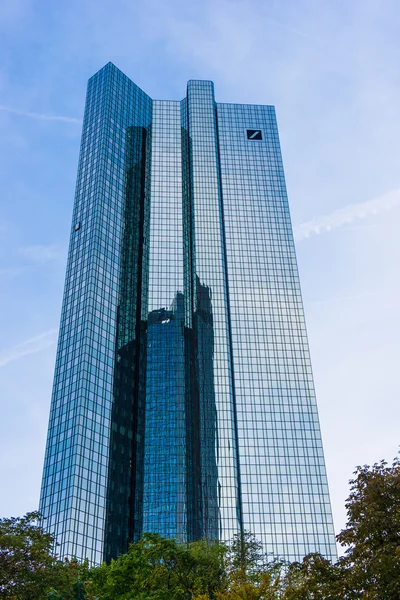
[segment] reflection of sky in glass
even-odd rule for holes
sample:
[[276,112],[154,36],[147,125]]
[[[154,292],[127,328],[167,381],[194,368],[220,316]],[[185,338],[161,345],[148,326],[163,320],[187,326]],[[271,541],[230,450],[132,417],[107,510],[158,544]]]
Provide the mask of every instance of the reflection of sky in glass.
[[150,253],[149,264],[149,288],[148,292],[149,306],[149,311],[168,308],[173,300],[177,291],[183,291],[183,252],[182,223],[182,185],[181,118],[180,103],[167,101],[153,101],[153,109],[151,163]]
[[[334,558],[336,554],[329,499],[307,339],[278,135],[273,107],[220,104],[218,110],[222,187],[223,191],[235,382],[238,427],[243,519],[245,526],[265,542],[267,551],[293,559],[315,549]],[[263,132],[263,142],[247,140],[246,128],[259,129]]]
[[[119,302],[120,278],[119,274],[126,178],[127,128],[133,125],[146,127],[151,123],[151,99],[117,69],[109,64],[89,80],[84,122],[62,312],[40,504],[46,525],[61,545],[56,549],[60,556],[69,555],[99,563],[103,558],[111,413],[113,397],[117,307]],[[75,225],[78,221],[81,227],[75,231]]]

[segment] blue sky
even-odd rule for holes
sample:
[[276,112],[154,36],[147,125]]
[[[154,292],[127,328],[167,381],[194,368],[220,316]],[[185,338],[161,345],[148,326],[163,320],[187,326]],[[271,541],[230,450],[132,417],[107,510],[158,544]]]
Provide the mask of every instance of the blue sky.
[[397,0],[236,0],[135,0],[69,0],[68,4],[46,0],[15,0],[0,4],[0,254],[0,416],[0,516],[18,515],[37,507],[42,468],[64,276],[87,79],[110,59],[153,98],[182,99],[188,78],[213,79],[218,101],[272,104],[276,107],[301,277],[336,531],[345,525],[344,501],[348,494],[348,481],[356,465],[394,458],[399,446],[398,358],[400,353],[399,282],[400,161],[399,68],[400,9]]

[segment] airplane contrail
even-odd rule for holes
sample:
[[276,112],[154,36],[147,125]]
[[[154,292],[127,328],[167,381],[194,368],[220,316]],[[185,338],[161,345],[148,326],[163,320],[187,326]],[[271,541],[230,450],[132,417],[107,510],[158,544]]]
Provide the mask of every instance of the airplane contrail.
[[43,120],[54,121],[58,121],[76,124],[81,124],[82,120],[72,117],[52,115],[29,112],[24,111],[10,107],[0,105],[0,110],[3,111],[27,117],[32,118]]
[[294,235],[297,242],[308,238],[313,235],[318,235],[343,226],[356,220],[362,219],[368,216],[392,209],[400,204],[400,187],[379,197],[365,202],[347,205],[328,214],[316,217],[311,220],[294,227]]
[[10,362],[31,354],[34,354],[52,346],[56,343],[57,339],[58,329],[51,329],[12,347],[0,353],[0,367],[4,366]]

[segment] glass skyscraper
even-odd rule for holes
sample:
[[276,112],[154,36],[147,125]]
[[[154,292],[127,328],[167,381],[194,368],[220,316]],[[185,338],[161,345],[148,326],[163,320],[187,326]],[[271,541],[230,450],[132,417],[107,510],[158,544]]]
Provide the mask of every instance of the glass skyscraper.
[[274,107],[270,106],[216,103],[211,81],[190,81],[183,101],[154,101],[110,62],[89,80],[83,130],[40,505],[47,529],[56,535],[61,556],[87,557],[93,564],[119,555],[146,530],[185,541],[203,538],[226,540],[246,528],[263,542],[266,552],[292,561],[314,551],[335,559],[336,549],[308,344]]

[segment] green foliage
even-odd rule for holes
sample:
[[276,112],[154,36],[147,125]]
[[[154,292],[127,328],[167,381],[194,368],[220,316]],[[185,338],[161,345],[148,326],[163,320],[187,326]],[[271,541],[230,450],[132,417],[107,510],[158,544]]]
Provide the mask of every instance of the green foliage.
[[235,535],[230,543],[226,557],[226,564],[227,572],[237,580],[243,583],[257,583],[263,571],[266,561],[261,542],[255,538],[254,534],[244,529],[243,531]]
[[56,600],[85,600],[83,583],[88,577],[89,571],[87,563],[81,564],[74,560],[62,562],[58,561],[53,553],[54,541],[51,535],[44,532],[38,521],[40,515],[36,512],[31,512],[20,518],[5,518],[0,520],[0,597],[5,600],[35,600],[49,598]]
[[56,561],[52,570],[52,587],[46,596],[46,600],[86,600],[86,583],[90,578],[90,569],[87,561],[81,563],[75,559],[66,559],[62,562]]
[[48,592],[46,596],[46,600],[87,600],[87,597],[85,589],[85,583],[80,580],[76,580],[67,588],[57,590],[53,589]]
[[249,583],[244,583],[236,581],[232,582],[229,588],[226,592],[217,592],[216,596],[217,600],[278,600],[281,598],[280,591],[280,584],[279,579],[275,578],[274,579],[270,573],[264,573],[260,578],[259,584]]
[[241,599],[252,600],[262,599],[267,600],[279,598],[280,580],[283,564],[276,561],[268,561],[261,543],[250,531],[244,530],[234,536],[229,546],[226,554],[225,563],[228,580],[225,592],[217,592],[217,600],[237,600]]
[[44,532],[38,524],[38,513],[32,512],[21,518],[5,518],[0,520],[0,597],[6,599],[30,600],[42,598],[52,582],[52,571],[55,561],[51,553],[53,541],[52,537]]
[[28,513],[25,517],[0,520],[0,599],[9,600],[281,600],[400,600],[400,462],[397,458],[390,467],[384,462],[357,468],[346,505],[348,517],[346,528],[338,535],[338,541],[347,548],[345,555],[333,564],[318,554],[310,554],[298,563],[287,564],[268,560],[263,553],[261,543],[247,530],[235,536],[230,544],[202,541],[186,544],[163,538],[155,534],[145,534],[138,543],[131,544],[128,552],[109,564],[90,569],[87,563],[79,563],[76,559],[58,561],[53,554],[54,540],[38,524],[38,513]]
[[345,555],[333,565],[318,554],[306,556],[302,562],[291,564],[285,574],[283,600],[399,600],[400,596],[400,461],[396,458],[390,467],[383,461],[370,466],[357,467],[354,478],[350,482],[350,494],[346,502],[348,519],[346,527],[337,537],[338,541],[347,548]]
[[116,560],[92,570],[91,581],[87,587],[89,595],[104,600],[148,600],[152,599],[163,600],[274,600],[279,598],[281,564],[267,563],[260,544],[249,531],[235,537],[229,546],[218,542],[210,543],[206,541],[195,542],[186,545],[151,534],[145,534],[139,542],[131,545],[127,554],[121,556]]
[[224,587],[225,576],[223,566],[224,544],[210,544],[205,541],[185,545],[172,540],[165,539],[155,534],[145,534],[138,543],[132,544],[127,553],[108,564],[92,570],[89,591],[91,595],[96,595],[102,600],[129,600],[133,598],[140,600],[154,599],[161,600],[185,600],[189,598],[209,597],[214,599],[216,590]]
[[396,600],[400,599],[400,461],[397,457],[389,467],[384,460],[371,466],[357,467],[354,479],[350,481],[351,492],[346,504],[348,518],[347,527],[336,537],[341,544],[348,547],[340,563],[344,576],[346,598],[353,599]]
[[314,553],[306,556],[301,563],[295,562],[289,565],[285,573],[282,596],[283,600],[337,600],[343,597],[341,594],[342,586],[341,572],[337,565],[332,565],[330,561],[326,559],[319,554]]

